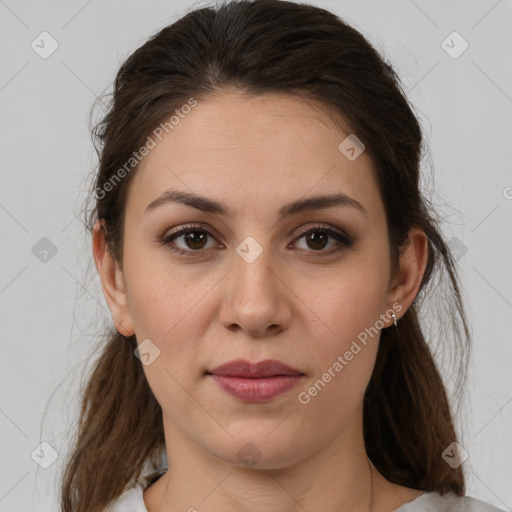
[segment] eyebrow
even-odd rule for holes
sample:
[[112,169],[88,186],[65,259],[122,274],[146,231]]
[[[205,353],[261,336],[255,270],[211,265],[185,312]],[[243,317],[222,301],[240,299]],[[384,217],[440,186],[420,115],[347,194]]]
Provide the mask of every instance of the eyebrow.
[[[307,211],[316,211],[326,209],[335,206],[350,206],[355,208],[368,217],[368,212],[360,202],[342,193],[333,194],[310,196],[289,203],[281,207],[278,213],[278,221],[300,212]],[[167,204],[176,203],[187,205],[202,211],[228,216],[232,216],[232,214],[226,205],[206,197],[194,193],[177,190],[169,189],[146,206],[145,214]]]

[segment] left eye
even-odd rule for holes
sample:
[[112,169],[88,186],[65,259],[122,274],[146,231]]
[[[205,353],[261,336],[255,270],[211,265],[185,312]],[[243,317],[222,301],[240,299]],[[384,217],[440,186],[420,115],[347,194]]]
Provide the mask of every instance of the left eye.
[[[312,228],[300,234],[296,240],[304,240],[307,245],[306,250],[311,248],[313,252],[332,253],[337,251],[344,247],[349,247],[353,244],[353,240],[349,237],[341,232],[336,231],[330,228],[321,226]],[[166,245],[174,252],[191,255],[199,252],[203,249],[207,249],[206,244],[208,236],[214,237],[208,230],[193,226],[188,226],[180,229],[163,238],[160,242],[162,245]],[[334,239],[343,247],[331,248],[323,251],[328,244],[329,237]],[[176,241],[182,237],[185,247],[176,246]],[[216,247],[222,247],[219,245],[214,244],[209,248]]]
[[322,251],[326,246],[328,238],[332,238],[336,240],[338,244],[349,248],[353,243],[352,239],[342,233],[326,227],[314,227],[303,233],[296,239],[299,240],[304,239],[307,244],[309,244],[309,247],[317,251],[328,253],[336,252],[341,249],[340,247],[333,249]]

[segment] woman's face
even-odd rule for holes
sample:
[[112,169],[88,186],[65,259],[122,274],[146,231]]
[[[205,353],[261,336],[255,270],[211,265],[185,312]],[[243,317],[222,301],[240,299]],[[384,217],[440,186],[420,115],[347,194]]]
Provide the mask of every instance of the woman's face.
[[[226,90],[192,108],[147,154],[130,185],[126,209],[123,270],[118,272],[124,288],[116,307],[109,302],[121,333],[138,337],[148,382],[162,408],[167,439],[181,441],[237,465],[258,463],[261,468],[279,468],[305,458],[343,436],[352,436],[361,429],[362,401],[375,361],[381,328],[392,326],[391,311],[407,308],[415,293],[396,307],[397,298],[390,286],[390,263],[385,214],[368,154],[338,149],[349,134],[341,132],[322,112],[292,96],[275,94],[253,97]],[[242,377],[215,377],[207,372],[236,358],[255,362],[273,358],[299,371],[300,377],[269,377],[252,380]],[[350,200],[324,201],[315,208],[292,207],[320,195],[346,197]],[[208,199],[191,201],[162,200],[148,208],[150,204],[170,191]],[[187,226],[188,234],[171,235]],[[211,211],[210,201],[223,206]],[[235,396],[219,384],[235,389]]]

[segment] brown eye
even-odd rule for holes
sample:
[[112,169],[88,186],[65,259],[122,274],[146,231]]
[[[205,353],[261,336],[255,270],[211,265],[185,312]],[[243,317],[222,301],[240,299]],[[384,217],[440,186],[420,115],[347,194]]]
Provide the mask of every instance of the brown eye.
[[204,231],[194,230],[195,231],[190,231],[182,235],[185,242],[189,248],[194,249],[203,249],[208,236]]
[[315,231],[305,235],[305,238],[307,245],[313,249],[318,250],[323,249],[327,245],[329,237],[325,232]]
[[[212,234],[207,230],[193,226],[186,226],[167,235],[160,242],[161,244],[166,245],[173,251],[182,254],[191,254],[195,252],[200,253],[203,249],[207,249],[208,236],[214,239]],[[219,246],[219,244],[213,244],[210,248]],[[178,239],[182,239],[179,246],[177,243]]]
[[[336,252],[342,248],[352,246],[353,240],[349,237],[340,232],[339,232],[327,227],[318,226],[310,229],[305,232],[303,232],[297,240],[304,240],[306,247],[304,248],[310,252],[317,252],[330,254]],[[332,244],[330,249],[324,250],[327,246],[329,242],[329,238],[333,238],[337,243],[334,244],[334,250]]]

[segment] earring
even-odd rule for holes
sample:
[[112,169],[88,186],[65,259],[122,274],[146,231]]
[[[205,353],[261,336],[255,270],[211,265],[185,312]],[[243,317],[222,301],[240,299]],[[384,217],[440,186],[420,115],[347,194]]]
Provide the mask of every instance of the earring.
[[391,316],[392,316],[395,327],[397,326],[397,318],[395,313],[393,312],[392,311]]

